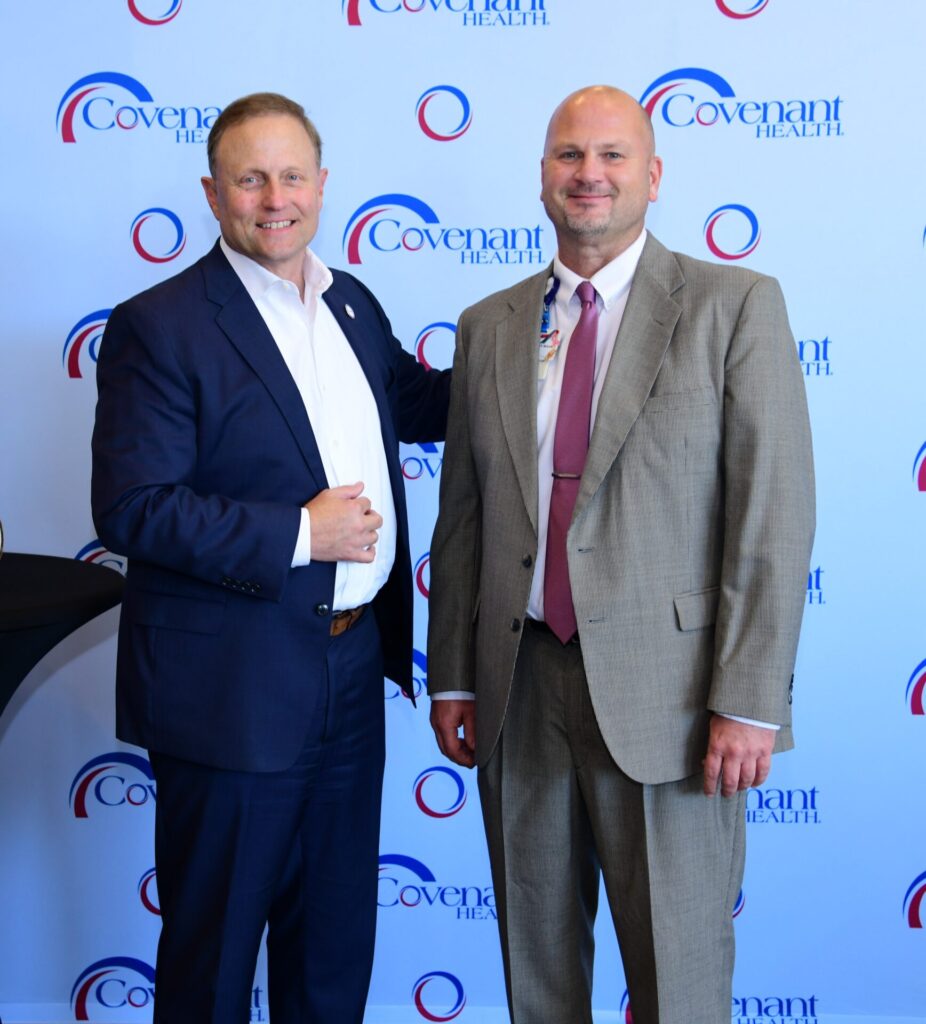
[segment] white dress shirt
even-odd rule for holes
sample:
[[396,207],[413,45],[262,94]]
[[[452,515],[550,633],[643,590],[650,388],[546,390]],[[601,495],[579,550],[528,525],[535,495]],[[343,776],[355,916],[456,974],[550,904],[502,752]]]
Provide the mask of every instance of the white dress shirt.
[[[397,525],[378,411],[368,382],[352,348],[322,296],[332,283],[331,271],[307,248],[306,252],[304,300],[295,284],[277,276],[220,240],[221,248],[250,296],[273,337],[301,395],[319,450],[329,488],[363,481],[365,494],[383,518],[373,563],[337,562],[332,609],[336,611],[355,607],[371,601],[389,576],[395,557]],[[307,566],[311,560],[311,517],[304,507],[291,566]]]
[[[584,279],[563,265],[557,254],[553,263],[553,274],[559,285],[550,308],[549,330],[558,330],[561,340],[555,356],[546,366],[545,375],[540,375],[541,364],[538,358],[537,429],[538,463],[538,548],[527,613],[533,619],[544,621],[543,593],[549,511],[553,479],[553,453],[558,404],[569,343],[581,312],[581,302],[575,291]],[[633,244],[589,279],[596,290],[599,315],[591,419],[594,426],[599,399],[632,282],[646,239],[645,230]]]

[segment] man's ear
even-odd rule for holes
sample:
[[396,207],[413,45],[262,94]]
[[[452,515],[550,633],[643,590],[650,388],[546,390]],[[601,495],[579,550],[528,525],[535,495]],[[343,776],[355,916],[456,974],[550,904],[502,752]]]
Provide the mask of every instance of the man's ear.
[[216,219],[219,219],[218,206],[218,201],[216,185],[214,179],[208,176],[202,176],[201,182],[205,195],[207,201]]

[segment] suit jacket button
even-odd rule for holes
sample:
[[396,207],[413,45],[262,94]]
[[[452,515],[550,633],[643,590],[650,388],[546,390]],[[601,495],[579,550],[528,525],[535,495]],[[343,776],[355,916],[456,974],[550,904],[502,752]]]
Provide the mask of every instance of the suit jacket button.
[[530,568],[533,563],[532,555],[528,554],[523,557],[521,564],[524,568]]
[[316,615],[320,616],[326,616],[330,614],[330,608],[328,604],[324,603],[320,603],[315,606],[314,610]]
[[518,618],[514,618],[511,622],[511,631],[516,632],[520,631],[521,627],[521,623]]
[[252,586],[252,592],[257,593],[261,591],[261,584],[259,583],[254,583]]

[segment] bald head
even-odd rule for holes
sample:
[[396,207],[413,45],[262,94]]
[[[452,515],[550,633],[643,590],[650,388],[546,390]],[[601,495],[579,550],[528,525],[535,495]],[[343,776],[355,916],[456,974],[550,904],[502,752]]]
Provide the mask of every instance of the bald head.
[[623,251],[641,235],[648,204],[657,198],[662,169],[661,160],[655,155],[653,128],[648,114],[630,94],[609,86],[596,85],[571,93],[555,110],[548,125],[541,164],[542,178],[541,199],[556,230],[559,256],[568,267],[588,277]]
[[645,141],[647,157],[652,157],[655,152],[655,137],[650,117],[640,103],[629,94],[615,87],[604,85],[595,85],[580,89],[566,97],[554,111],[547,128],[543,153],[547,155],[560,123],[575,116],[598,117],[603,118],[611,116],[620,118],[630,129],[640,133]]

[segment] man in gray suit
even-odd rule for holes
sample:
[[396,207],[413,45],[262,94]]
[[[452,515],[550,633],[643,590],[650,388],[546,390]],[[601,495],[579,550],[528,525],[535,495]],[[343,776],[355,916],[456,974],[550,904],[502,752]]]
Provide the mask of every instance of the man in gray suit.
[[778,282],[748,270],[712,265],[667,250],[643,228],[648,203],[656,199],[662,171],[649,119],[636,101],[616,89],[596,85],[567,97],[550,121],[542,162],[542,200],[556,230],[558,251],[550,269],[467,309],[459,322],[439,518],[431,553],[429,672],[433,724],[442,753],[460,765],[477,765],[498,907],[509,1006],[514,1024],[590,1024],[594,922],[602,870],[624,964],[635,1024],[717,1024],[729,1020],[734,946],[731,916],[743,875],[745,790],[766,780],[772,751],[790,748],[791,683],[815,519],[811,444],[803,381]]

